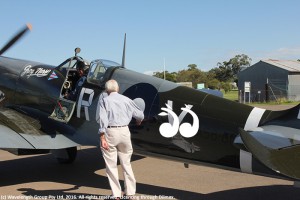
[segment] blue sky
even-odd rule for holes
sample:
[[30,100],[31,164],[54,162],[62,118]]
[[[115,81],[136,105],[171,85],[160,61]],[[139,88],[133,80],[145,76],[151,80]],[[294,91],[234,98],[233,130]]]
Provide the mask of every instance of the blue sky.
[[108,0],[30,0],[23,1],[19,0],[0,0],[1,11],[0,15],[1,19],[0,46],[4,45],[25,23],[32,23],[33,30],[14,46],[6,52],[4,56],[31,60],[53,65],[58,65],[67,58],[73,56],[75,47],[80,47],[83,51],[79,54],[89,61],[101,58],[112,60],[121,63],[124,33],[127,33],[126,67],[139,72],[156,71],[163,70],[164,58],[166,69],[170,72],[186,69],[189,64],[196,64],[200,70],[207,71],[216,66],[218,62],[226,61],[238,54],[245,54],[252,58],[252,65],[262,59],[300,59],[300,28],[299,24],[300,16],[300,0],[251,0],[246,1],[230,0]]

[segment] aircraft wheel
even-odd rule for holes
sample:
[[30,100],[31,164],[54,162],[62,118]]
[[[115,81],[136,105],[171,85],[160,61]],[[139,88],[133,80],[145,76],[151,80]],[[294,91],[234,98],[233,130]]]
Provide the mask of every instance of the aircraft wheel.
[[61,164],[69,164],[74,162],[76,158],[77,154],[77,147],[70,147],[70,148],[55,150],[53,150],[51,151],[54,156],[56,157],[57,161]]

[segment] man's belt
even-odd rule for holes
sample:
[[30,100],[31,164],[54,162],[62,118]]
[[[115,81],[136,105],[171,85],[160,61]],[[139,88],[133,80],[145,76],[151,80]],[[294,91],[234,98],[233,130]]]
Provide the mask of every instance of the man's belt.
[[124,125],[120,126],[108,126],[108,128],[117,128],[126,127],[128,125]]

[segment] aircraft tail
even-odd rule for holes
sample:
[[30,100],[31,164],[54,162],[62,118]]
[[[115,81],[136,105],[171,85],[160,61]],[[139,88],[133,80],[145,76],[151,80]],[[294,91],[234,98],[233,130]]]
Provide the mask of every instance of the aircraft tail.
[[[243,129],[239,129],[239,133],[245,148],[249,152],[262,163],[269,168],[276,172],[292,178],[300,180],[300,122],[300,113],[299,111],[300,105],[293,107],[293,108],[281,111],[269,111],[265,114],[267,115],[262,124],[258,127],[247,131]],[[238,143],[237,140],[234,142]]]

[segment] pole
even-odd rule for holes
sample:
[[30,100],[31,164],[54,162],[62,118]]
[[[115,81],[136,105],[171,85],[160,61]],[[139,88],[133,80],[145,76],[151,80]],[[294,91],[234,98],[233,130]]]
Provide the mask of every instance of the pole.
[[166,79],[165,68],[165,57],[164,60],[164,81]]

